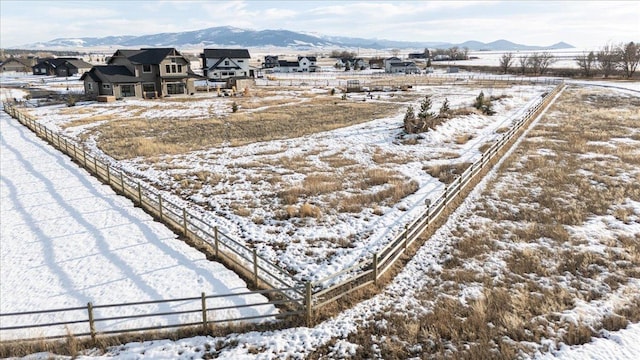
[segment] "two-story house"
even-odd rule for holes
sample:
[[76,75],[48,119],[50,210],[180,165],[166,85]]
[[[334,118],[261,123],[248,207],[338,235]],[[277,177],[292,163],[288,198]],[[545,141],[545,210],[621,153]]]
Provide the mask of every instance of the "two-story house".
[[314,72],[318,69],[317,68],[316,62],[317,60],[315,56],[298,56],[298,63],[299,63],[298,67],[299,71],[304,72]]
[[264,62],[262,66],[262,67],[266,69],[273,68],[278,66],[278,56],[268,55],[267,54],[264,58]]
[[203,73],[206,78],[213,80],[224,81],[231,78],[253,77],[254,73],[249,64],[250,58],[249,50],[243,49],[204,49],[203,53],[201,54]]
[[195,79],[200,77],[191,71],[189,60],[174,48],[144,48],[139,50],[117,50],[104,66],[95,66],[81,78],[84,82],[85,94],[96,97],[100,95],[109,95],[117,98],[132,97],[161,97],[170,95],[187,94],[195,94]]
[[414,62],[410,61],[404,61],[396,57],[392,57],[384,59],[384,67],[386,73],[394,73],[415,74],[420,73],[420,70]]
[[[270,61],[274,61],[273,58],[275,58],[276,63],[268,67],[274,68],[274,71],[283,73],[298,72],[316,72],[318,68],[316,64],[317,59],[313,56],[298,56],[296,61],[286,60],[280,60],[276,57],[271,57]],[[265,57],[265,65],[267,62],[267,57]]]

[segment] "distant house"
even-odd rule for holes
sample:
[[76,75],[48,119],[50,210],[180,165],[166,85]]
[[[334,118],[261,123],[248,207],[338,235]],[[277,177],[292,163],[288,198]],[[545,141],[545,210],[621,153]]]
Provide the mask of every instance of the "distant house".
[[263,68],[267,69],[269,68],[273,68],[278,66],[278,56],[267,55],[264,59]]
[[384,64],[385,72],[390,73],[400,73],[411,74],[420,73],[420,69],[419,69],[414,62],[408,61],[404,61],[396,57],[392,57],[384,60]]
[[239,77],[253,77],[254,73],[249,65],[250,55],[248,50],[244,49],[204,49],[203,53],[201,54],[203,73],[206,78],[213,80],[224,80]]
[[313,56],[298,56],[297,60],[298,60],[299,71],[304,72],[316,72],[317,68],[318,68],[316,64],[317,60],[317,58]]
[[84,82],[85,94],[95,97],[102,95],[116,96],[116,98],[133,97],[143,98],[195,93],[195,78],[203,78],[191,71],[189,60],[174,48],[145,48],[138,50],[118,50],[109,58],[107,65],[95,66],[81,77]]
[[0,64],[0,70],[3,72],[22,72],[26,73],[32,71],[32,67],[36,62],[36,58],[21,58],[11,57]]
[[92,65],[78,58],[49,58],[40,60],[32,67],[33,75],[54,75],[58,77],[63,77],[72,76],[78,74],[82,75],[83,74],[91,69]]
[[273,70],[275,71],[284,73],[297,72],[301,71],[300,69],[300,65],[298,61],[278,60],[278,66]]
[[402,61],[400,58],[396,57],[388,57],[390,58],[385,58],[383,61],[383,66],[385,70],[385,72],[390,73],[392,64],[397,63],[401,63]]
[[383,69],[384,67],[384,60],[380,58],[369,59],[369,65],[370,69]]

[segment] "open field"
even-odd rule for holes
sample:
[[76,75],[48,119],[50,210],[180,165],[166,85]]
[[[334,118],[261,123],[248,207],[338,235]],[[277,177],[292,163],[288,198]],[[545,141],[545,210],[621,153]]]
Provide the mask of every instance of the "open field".
[[471,194],[443,227],[436,232],[390,284],[377,295],[311,328],[302,327],[266,332],[130,343],[100,351],[81,352],[79,358],[105,357],[150,359],[155,357],[190,358],[306,358],[311,359],[346,358],[350,359],[465,358],[581,359],[585,358],[632,359],[640,349],[640,298],[640,261],[638,254],[640,213],[638,187],[640,173],[637,161],[640,154],[638,96],[624,91],[580,86],[567,89],[510,154]]
[[[440,230],[433,241],[446,238],[449,244],[435,254],[418,254],[412,263],[423,267],[424,273],[410,278],[403,274],[387,289],[389,302],[348,338],[348,343],[357,344],[356,359],[372,358],[401,359],[428,354],[430,358],[512,358],[559,350],[560,344],[575,345],[590,342],[592,336],[605,336],[640,320],[640,98],[593,88],[572,88],[567,90],[506,160],[479,194]],[[431,258],[432,266],[425,269],[426,256]],[[333,344],[316,354],[330,353]],[[399,286],[408,286],[411,290],[397,291]]]
[[[614,331],[638,322],[638,217],[638,156],[640,152],[638,96],[630,93],[581,86],[569,88],[495,174],[481,184],[444,227],[434,235],[392,283],[381,294],[312,328],[299,328],[268,332],[156,342],[133,343],[106,350],[108,355],[147,358],[161,354],[183,358],[213,355],[225,358],[269,356],[274,358],[299,357],[404,358],[418,354],[440,357],[544,357],[546,351],[565,353],[564,344],[582,344],[594,336],[614,336]],[[445,145],[429,148],[437,155],[425,156],[420,168],[431,177],[429,181],[447,182],[446,173],[454,172],[479,153],[489,134],[503,133],[508,117],[489,125],[490,131],[469,131],[470,122],[447,123],[421,137],[397,137],[399,116],[372,122],[378,127],[365,129],[366,123],[333,132],[324,142],[319,135],[302,137],[302,142],[291,139],[226,148],[229,153],[216,149],[164,157],[137,158],[123,162],[135,173],[189,172],[209,159],[240,165],[244,155],[249,163],[276,164],[265,161],[286,154],[283,162],[295,169],[316,166],[320,160],[334,167],[351,169],[363,163],[359,156],[344,156],[354,145],[346,135],[381,132],[384,136],[360,139],[376,146],[365,162],[373,166],[396,164],[396,172],[391,168],[364,168],[361,182],[372,186],[418,170],[417,166],[408,171],[398,164],[413,160],[406,147],[427,142],[436,146],[438,137],[446,138]],[[338,187],[329,175],[307,174],[299,180],[302,193],[291,192],[295,197],[327,193]],[[207,182],[219,184],[220,169],[210,165],[208,170],[192,174],[207,187]],[[300,207],[309,217],[292,216],[289,220],[306,219],[308,226],[325,216],[324,207],[318,207],[320,215],[311,207]],[[50,109],[43,121],[55,126],[64,122]],[[291,149],[299,146],[313,161],[293,156]],[[63,129],[71,137],[84,132],[81,126]],[[381,146],[385,138],[404,151],[392,151],[392,146]],[[237,206],[241,218],[254,214]],[[146,175],[163,189],[155,175]],[[637,325],[625,329],[632,337]],[[506,98],[502,106],[508,107],[513,98]],[[338,141],[343,152],[331,147]],[[373,213],[385,214],[382,206]],[[324,256],[318,251],[307,256]],[[481,121],[476,113],[471,118]],[[426,183],[417,179],[419,187]]]
[[[316,280],[340,270],[381,247],[425,208],[425,200],[433,197],[458,173],[481,155],[481,150],[494,140],[532,102],[551,89],[550,85],[527,84],[495,87],[486,84],[463,86],[417,86],[407,90],[375,93],[369,98],[366,93],[330,94],[330,89],[292,88],[251,90],[246,97],[199,96],[152,101],[129,100],[108,104],[93,103],[69,108],[61,106],[32,109],[31,113],[48,126],[77,139],[107,158],[122,158],[115,165],[164,191],[178,202],[203,215],[224,232],[257,249],[260,255],[282,266],[303,280]],[[499,99],[494,102],[495,115],[489,116],[465,110],[428,133],[407,136],[402,133],[402,118],[408,104],[417,108],[426,94],[432,96],[435,112],[446,98],[454,109],[469,108],[480,92]],[[149,154],[135,153],[140,139],[144,139]],[[239,105],[237,113],[231,110],[233,100]],[[197,144],[200,150],[192,151],[188,143]]]

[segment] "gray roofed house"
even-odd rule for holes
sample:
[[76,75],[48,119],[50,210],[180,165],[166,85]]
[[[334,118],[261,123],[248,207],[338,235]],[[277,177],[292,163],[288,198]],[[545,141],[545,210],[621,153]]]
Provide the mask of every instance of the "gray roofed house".
[[39,60],[38,63],[31,67],[34,75],[53,75],[60,77],[72,76],[78,74],[82,74],[88,71],[92,68],[92,65],[78,58],[48,58]]
[[189,60],[174,48],[144,48],[137,50],[117,50],[104,66],[95,66],[81,78],[84,82],[85,88],[85,94],[96,97],[102,95],[113,96],[117,98],[132,97],[146,98],[182,94],[195,94],[195,86],[194,79],[201,77],[191,71]]
[[10,57],[0,64],[0,71],[5,72],[32,72],[32,66],[36,64],[36,59],[31,57],[27,58],[19,57]]
[[205,49],[201,55],[203,72],[204,76],[211,80],[219,80],[221,81],[233,78],[254,77],[254,72],[249,66],[250,55],[248,49]]

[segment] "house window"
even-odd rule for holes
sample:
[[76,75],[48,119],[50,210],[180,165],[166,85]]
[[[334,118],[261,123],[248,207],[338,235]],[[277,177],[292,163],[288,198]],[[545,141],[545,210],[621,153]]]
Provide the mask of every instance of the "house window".
[[177,70],[176,65],[171,65],[171,69],[172,71],[170,72],[175,73],[177,72]]
[[87,88],[89,91],[93,91],[93,87],[92,85],[94,84],[90,83],[87,83]]
[[147,83],[143,84],[143,92],[147,93],[148,92],[155,92],[155,84],[153,83]]
[[178,73],[182,73],[182,65],[178,64],[177,67],[177,69]]
[[229,64],[229,60],[225,60],[224,63],[225,66],[228,66]]
[[242,63],[245,61],[243,60],[237,60],[238,63]]
[[183,83],[168,83],[167,86],[167,93],[170,94],[184,94],[185,92],[185,88]]
[[111,87],[111,85],[109,84],[103,84],[102,87],[104,89],[110,89]]
[[166,67],[166,73],[171,73],[171,65],[167,64]]
[[143,67],[143,73],[150,73],[151,71],[151,65],[149,64],[144,64]]
[[135,89],[134,85],[129,84],[127,85],[122,85],[120,86],[121,90],[121,96],[124,97],[130,97],[135,96]]

